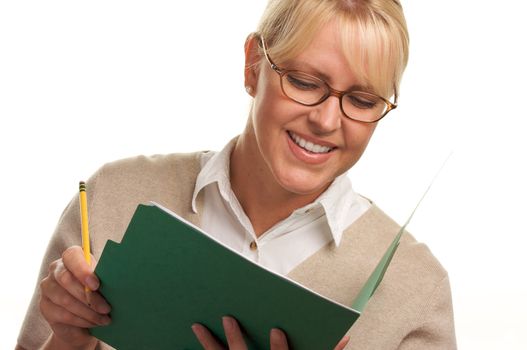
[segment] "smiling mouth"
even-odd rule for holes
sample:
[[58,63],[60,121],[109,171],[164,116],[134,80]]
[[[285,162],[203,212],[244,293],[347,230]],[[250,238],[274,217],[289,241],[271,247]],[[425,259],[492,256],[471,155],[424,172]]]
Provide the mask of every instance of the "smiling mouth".
[[301,148],[311,153],[318,154],[323,154],[331,152],[334,148],[326,146],[315,144],[302,138],[294,133],[290,131],[287,132],[292,141]]

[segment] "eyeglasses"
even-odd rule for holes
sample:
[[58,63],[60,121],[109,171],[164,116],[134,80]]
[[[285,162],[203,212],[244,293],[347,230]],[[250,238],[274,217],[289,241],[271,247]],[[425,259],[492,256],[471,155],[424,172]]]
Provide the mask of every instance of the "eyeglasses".
[[325,101],[328,97],[333,96],[339,98],[340,109],[345,116],[350,119],[361,122],[372,123],[376,122],[383,118],[389,112],[397,107],[397,96],[396,92],[393,103],[381,96],[368,92],[357,90],[340,91],[332,88],[328,83],[319,78],[297,70],[288,70],[280,68],[272,61],[267,52],[267,48],[263,37],[261,37],[261,45],[265,56],[271,67],[280,77],[280,81],[282,92],[290,99],[300,104],[307,106],[315,106]]

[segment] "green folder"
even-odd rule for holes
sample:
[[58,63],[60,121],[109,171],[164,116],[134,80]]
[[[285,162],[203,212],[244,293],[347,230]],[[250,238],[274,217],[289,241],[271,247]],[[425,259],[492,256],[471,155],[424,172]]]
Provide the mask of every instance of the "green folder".
[[121,243],[107,242],[95,271],[101,282],[100,291],[112,306],[112,323],[108,326],[92,328],[91,332],[94,336],[120,350],[133,349],[202,349],[191,329],[191,324],[198,323],[205,325],[219,340],[226,341],[221,322],[222,316],[229,315],[237,319],[241,325],[249,349],[269,349],[269,331],[277,326],[287,334],[290,349],[332,349],[358,318],[362,310],[378,285],[397,247],[403,229],[398,234],[356,300],[353,309],[330,300],[285,277],[277,274],[254,263],[212,238],[200,229],[159,205],[138,205]]

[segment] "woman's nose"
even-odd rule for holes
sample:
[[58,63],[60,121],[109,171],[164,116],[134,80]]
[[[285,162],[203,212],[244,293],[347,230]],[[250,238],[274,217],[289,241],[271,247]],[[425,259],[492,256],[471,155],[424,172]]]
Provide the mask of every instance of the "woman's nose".
[[321,134],[328,134],[340,128],[342,119],[342,112],[340,106],[339,98],[335,96],[330,96],[324,101],[318,105],[313,107],[312,113],[310,113],[309,120],[313,128],[313,132]]

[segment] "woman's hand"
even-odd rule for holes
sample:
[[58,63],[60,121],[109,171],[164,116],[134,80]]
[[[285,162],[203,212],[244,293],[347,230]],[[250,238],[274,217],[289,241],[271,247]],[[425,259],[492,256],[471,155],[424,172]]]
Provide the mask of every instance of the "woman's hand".
[[[74,246],[65,250],[61,258],[51,263],[49,267],[49,274],[40,283],[41,296],[40,303],[40,311],[53,330],[53,335],[48,342],[48,347],[52,344],[60,344],[60,348],[70,346],[74,348],[93,348],[97,341],[89,334],[87,328],[110,323],[109,313],[111,308],[101,295],[96,291],[99,287],[99,281],[93,272],[96,262],[92,256],[92,266],[85,261],[82,249],[78,246]],[[85,291],[85,285],[91,290],[88,301]]]
[[[222,320],[224,329],[228,344],[228,349],[233,350],[246,350],[247,348],[241,331],[236,320],[234,318],[225,316]],[[205,350],[223,350],[227,348],[215,338],[206,327],[200,324],[195,324],[191,327],[194,333]],[[283,331],[275,328],[270,331],[270,350],[287,350],[288,348],[287,338]],[[334,350],[343,350],[349,341],[349,337],[345,336],[337,345]]]

